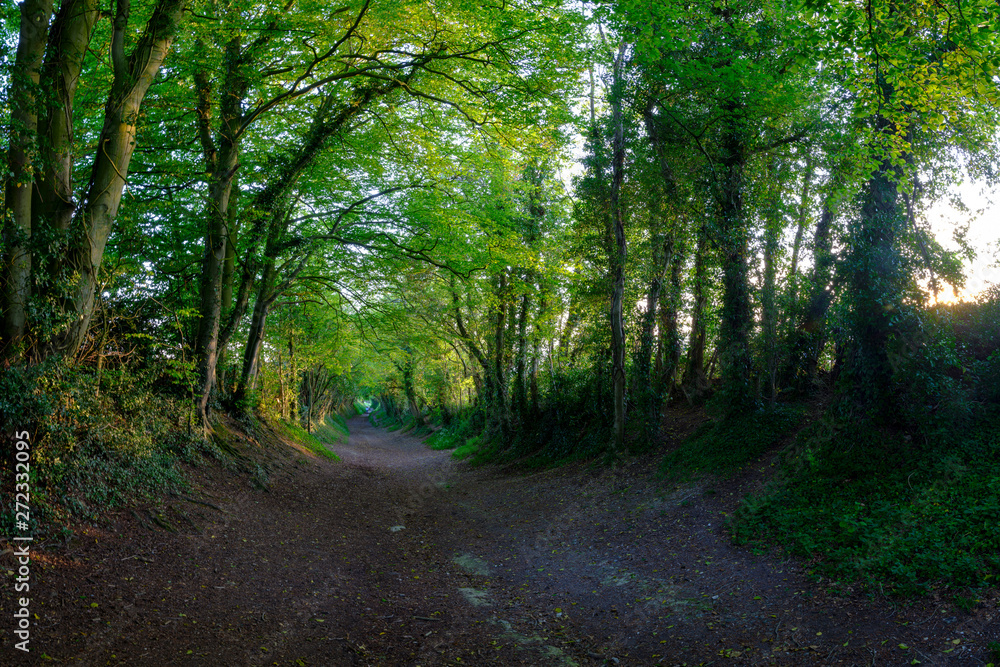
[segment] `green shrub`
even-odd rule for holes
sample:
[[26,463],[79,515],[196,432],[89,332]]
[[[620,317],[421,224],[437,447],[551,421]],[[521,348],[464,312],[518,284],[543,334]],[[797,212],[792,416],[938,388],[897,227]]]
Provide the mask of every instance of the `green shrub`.
[[430,435],[424,442],[431,450],[445,450],[454,449],[463,443],[463,437],[451,429],[442,429]]
[[476,454],[480,448],[480,443],[478,438],[473,437],[465,440],[465,443],[455,449],[452,454],[452,458],[459,460],[464,460]]
[[328,448],[329,445],[336,445],[346,441],[346,430],[342,433],[340,429],[331,425],[331,417],[326,422],[314,429],[312,433],[307,432],[303,427],[298,424],[282,420],[275,421],[275,428],[287,438],[300,444],[313,453],[321,457],[336,461],[342,460],[337,454]]
[[773,544],[810,561],[812,571],[827,578],[900,595],[922,594],[935,587],[980,587],[1000,577],[1000,454],[1000,415],[995,411],[967,433],[958,447],[943,441],[923,445],[903,432],[877,431],[868,426],[823,422],[806,429],[784,463],[783,477],[762,495],[746,501],[729,526],[736,542],[761,547]]
[[994,285],[976,297],[976,301],[971,301],[937,306],[935,310],[948,314],[959,349],[963,356],[969,359],[984,360],[1000,350],[1000,285]]
[[731,413],[727,416],[703,424],[676,449],[665,456],[661,464],[661,473],[669,478],[678,478],[701,473],[730,474],[756,459],[779,442],[801,419],[801,410],[792,406],[779,405],[772,409],[764,409],[746,414]]
[[[187,435],[188,401],[152,390],[169,368],[154,365],[144,368],[125,366],[99,370],[51,361],[32,366],[15,366],[0,374],[0,419],[11,429],[30,431],[31,494],[33,513],[42,532],[58,529],[58,524],[72,516],[94,521],[105,508],[119,506],[142,498],[151,498],[166,489],[183,488],[186,484],[177,464],[182,460],[192,462],[202,455],[217,455],[210,446],[197,443]],[[13,517],[9,493],[0,498],[0,528],[8,530]],[[1,478],[8,480],[12,459],[6,451],[0,463]],[[10,439],[4,438],[5,447],[9,447]]]

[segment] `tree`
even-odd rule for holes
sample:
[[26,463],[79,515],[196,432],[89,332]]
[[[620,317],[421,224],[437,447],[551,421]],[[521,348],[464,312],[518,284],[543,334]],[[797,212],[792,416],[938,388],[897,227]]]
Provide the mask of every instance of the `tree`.
[[[994,11],[984,3],[953,2],[869,2],[861,9],[851,2],[834,3],[824,8],[822,16],[859,57],[832,61],[845,72],[845,80],[856,97],[855,116],[864,121],[864,138],[868,148],[867,177],[863,190],[860,215],[851,232],[853,251],[847,269],[852,290],[851,309],[852,343],[848,366],[853,381],[855,401],[863,413],[892,416],[894,409],[889,348],[896,329],[902,322],[903,293],[909,277],[904,265],[901,244],[909,220],[902,205],[903,196],[911,193],[922,150],[933,145],[931,137],[947,132],[948,124],[961,124],[962,114],[974,110],[992,115],[988,105],[1000,102],[996,89],[984,83],[996,76],[1000,56],[985,28],[995,19]],[[976,151],[962,137],[952,136],[952,141]]]
[[[501,97],[511,102],[518,89],[529,100],[545,89],[533,80],[518,81],[527,53],[523,46],[532,33],[555,29],[550,16],[534,7],[529,22],[512,30],[509,23],[514,7],[471,15],[469,8],[457,2],[419,13],[402,13],[367,1],[355,9],[338,11],[349,19],[329,24],[344,27],[321,31],[309,28],[308,49],[297,50],[297,58],[255,79],[248,77],[272,57],[274,45],[287,49],[294,37],[278,40],[271,36],[304,21],[315,27],[315,15],[277,16],[259,38],[244,48],[235,36],[226,48],[232,53],[225,60],[226,99],[253,99],[263,100],[231,118],[223,110],[219,145],[227,149],[217,153],[203,126],[200,132],[206,155],[229,155],[229,161],[213,171],[214,185],[210,183],[201,313],[198,344],[201,385],[199,410],[206,421],[208,400],[214,384],[220,333],[229,334],[246,309],[249,285],[262,269],[243,374],[250,372],[269,304],[276,297],[273,255],[279,248],[287,220],[295,215],[296,181],[335,140],[342,142],[366,123],[383,122],[385,115],[367,113],[373,105],[391,97],[390,108],[395,105],[453,112],[475,126],[493,122]],[[276,166],[276,178],[268,182],[246,210],[257,221],[249,225],[247,253],[263,252],[264,262],[244,262],[244,277],[227,323],[220,326],[227,240],[234,236],[226,229],[228,196],[238,164],[232,160],[248,130],[279,109],[295,109],[295,116],[304,120],[299,148],[288,151],[286,160]],[[324,240],[341,242],[337,234],[325,234]],[[209,108],[202,94],[198,108]],[[465,25],[460,32],[448,26]],[[285,135],[295,131],[286,125]],[[267,238],[264,249],[256,247]],[[204,84],[210,77],[198,76]]]
[[[5,185],[5,206],[10,213],[5,228],[8,250],[4,265],[4,345],[8,353],[19,354],[19,348],[32,347],[37,356],[74,355],[84,341],[93,314],[99,274],[106,244],[115,223],[135,146],[142,103],[174,40],[186,0],[159,0],[149,8],[149,18],[130,52],[126,43],[135,37],[130,0],[119,0],[106,41],[111,63],[110,81],[97,63],[85,56],[92,45],[100,13],[94,0],[65,0],[52,19],[52,3],[31,1],[21,6],[21,31],[10,93],[13,109],[9,177]],[[77,85],[83,79],[108,95],[92,154],[88,154],[87,185],[78,191],[74,166],[74,135],[81,119],[74,117]],[[31,298],[39,302],[37,317],[28,315]],[[32,109],[42,107],[41,119]]]

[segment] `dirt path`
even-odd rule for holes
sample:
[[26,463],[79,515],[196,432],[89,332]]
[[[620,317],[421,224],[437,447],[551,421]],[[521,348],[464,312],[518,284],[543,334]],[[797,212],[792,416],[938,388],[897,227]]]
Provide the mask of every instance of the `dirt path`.
[[[987,663],[986,642],[1000,639],[996,597],[984,601],[971,613],[958,612],[948,601],[926,600],[902,608],[887,601],[829,597],[796,564],[751,555],[730,545],[721,527],[739,497],[758,482],[759,471],[726,484],[662,488],[650,475],[655,459],[637,459],[611,470],[574,466],[527,475],[512,475],[496,468],[472,469],[406,435],[387,433],[356,417],[348,444],[336,448],[343,461],[331,462],[295,454],[273,459],[268,492],[252,489],[245,476],[195,468],[195,489],[150,510],[178,529],[175,534],[155,527],[146,513],[117,512],[102,526],[82,529],[68,549],[37,550],[32,567],[32,652],[29,658],[12,651],[10,586],[0,602],[0,664],[50,664],[49,659],[85,665],[573,665],[733,664],[748,665],[975,665]],[[14,565],[9,553],[0,562],[5,571]]]

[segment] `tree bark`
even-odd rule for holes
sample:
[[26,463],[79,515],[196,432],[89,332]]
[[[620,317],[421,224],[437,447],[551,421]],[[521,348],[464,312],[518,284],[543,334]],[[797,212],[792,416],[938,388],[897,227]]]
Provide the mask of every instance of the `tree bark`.
[[682,387],[689,400],[698,400],[704,397],[711,387],[705,371],[705,352],[707,339],[706,318],[705,312],[708,300],[709,280],[707,258],[708,248],[707,231],[704,224],[698,227],[694,266],[693,303],[691,317],[692,319],[687,360]]
[[216,381],[216,373],[219,351],[218,347],[223,303],[223,282],[230,215],[229,206],[239,162],[239,150],[243,122],[242,107],[249,85],[246,69],[248,65],[243,55],[241,38],[238,34],[227,43],[225,59],[227,68],[224,74],[219,104],[220,119],[213,138],[211,126],[206,127],[213,102],[205,97],[212,91],[202,72],[197,78],[199,101],[197,120],[209,179],[208,200],[203,214],[205,222],[205,252],[202,264],[202,279],[200,287],[199,324],[195,342],[195,351],[199,384],[197,411],[205,431],[209,428],[209,400]]
[[[636,356],[636,367],[634,371],[636,384],[635,388],[637,396],[644,397],[642,401],[647,417],[654,418],[658,411],[658,397],[652,375],[654,340],[654,330],[658,320],[658,312],[665,271],[667,267],[663,257],[664,246],[660,242],[660,252],[654,252],[654,274],[650,281],[646,296],[646,307],[642,317],[639,346]],[[663,240],[654,238],[654,243]]]
[[[43,160],[33,206],[34,228],[44,227],[51,236],[49,242],[66,249],[68,240],[65,236],[76,209],[73,193],[72,173],[73,167],[73,115],[76,89],[82,73],[84,57],[100,14],[99,3],[95,0],[68,0],[62,4],[53,23],[46,61],[42,74],[42,85],[53,97],[53,103],[49,105],[41,132],[43,139],[39,147]],[[128,7],[119,2],[115,23],[115,35],[119,36],[128,18]],[[63,257],[59,254],[49,258],[48,270],[57,270],[49,279],[53,283],[60,274]],[[123,61],[124,55],[113,48],[112,57]],[[116,66],[116,76],[120,69]]]
[[[852,327],[856,336],[848,367],[855,383],[854,397],[864,410],[881,415],[890,415],[892,402],[891,389],[892,369],[887,356],[893,318],[901,300],[901,263],[896,241],[902,218],[898,203],[899,193],[899,169],[886,157],[866,183],[859,225],[853,239],[854,258],[852,262],[851,281],[853,289]],[[880,118],[879,125],[887,124]]]
[[524,424],[527,418],[528,398],[527,376],[528,362],[528,316],[531,305],[530,297],[527,293],[521,296],[517,325],[517,350],[516,354],[514,395],[513,400],[514,407],[519,423]]
[[[661,229],[659,242],[654,241],[654,249],[661,248],[660,261],[654,261],[654,267],[664,267],[659,275],[655,315],[658,320],[659,335],[656,341],[655,366],[652,382],[657,396],[669,400],[680,357],[680,345],[677,328],[677,320],[681,305],[685,239],[680,231],[674,229],[665,231]],[[656,155],[661,177],[658,190],[665,203],[673,201],[677,194],[676,180],[667,156],[668,145],[654,112],[656,101],[650,100],[644,113],[644,121],[648,136]],[[669,287],[663,284],[669,274]]]
[[[806,156],[801,193],[796,222],[796,233],[794,238],[789,276],[791,282],[797,274],[802,240],[804,232],[809,220],[809,212],[811,193],[811,185],[815,169],[811,150]],[[790,303],[795,303],[795,295],[793,291]]]
[[267,317],[274,300],[274,285],[277,272],[273,261],[269,261],[265,267],[260,283],[251,320],[247,343],[244,352],[241,373],[234,396],[237,401],[243,399],[257,374],[259,363],[260,350],[263,343]]
[[813,265],[810,282],[810,291],[792,329],[787,334],[785,346],[789,354],[782,372],[782,382],[802,387],[816,377],[819,357],[825,340],[824,326],[826,315],[833,298],[831,287],[834,260],[831,238],[832,226],[835,215],[834,193],[825,196],[819,219],[814,230],[813,243]]
[[613,430],[615,450],[621,452],[625,446],[626,414],[625,395],[626,391],[625,340],[623,309],[627,248],[624,225],[624,213],[621,198],[625,160],[623,105],[624,89],[623,73],[625,50],[623,43],[614,62],[613,71],[613,87],[611,95],[613,135],[612,158],[612,182],[610,196],[614,245],[611,265],[613,280],[613,289],[611,306],[612,360],[612,373],[614,420]]
[[[234,303],[234,282],[236,274],[236,255],[239,220],[239,177],[237,172],[233,180],[228,207],[225,250],[221,282],[222,288],[222,315],[227,316],[232,311]],[[224,351],[220,347],[220,353]]]
[[97,142],[97,153],[82,209],[77,210],[75,227],[84,232],[75,238],[67,258],[67,265],[80,276],[71,289],[70,310],[75,318],[65,333],[53,340],[52,348],[68,356],[75,355],[85,338],[93,312],[100,268],[106,244],[116,217],[136,141],[137,122],[142,102],[168,52],[183,14],[186,0],[160,0],[146,26],[145,31],[128,58],[124,54],[124,29],[128,14],[128,0],[119,0],[112,47],[114,78],[105,110],[104,124]]
[[[296,363],[294,337],[290,334],[288,343],[289,355],[290,386],[296,386],[298,379],[298,371]],[[291,400],[289,415],[289,419],[294,423],[298,420],[300,413],[300,403],[297,390]]]
[[501,442],[507,443],[510,433],[510,417],[507,380],[505,369],[505,361],[506,345],[505,338],[508,289],[507,270],[502,268],[498,276],[497,289],[497,305],[495,309],[495,324],[493,348],[492,373],[492,381],[495,393],[494,404],[494,416]]
[[[777,392],[778,350],[778,319],[776,292],[777,254],[780,242],[781,226],[780,214],[773,205],[765,219],[764,260],[763,284],[761,288],[761,333],[763,345],[763,377],[766,387],[766,394],[772,406],[776,400]],[[776,179],[777,175],[772,168],[771,178]]]
[[659,320],[659,336],[657,342],[655,377],[658,394],[663,396],[665,401],[669,400],[675,383],[675,378],[679,366],[681,351],[678,329],[678,319],[681,308],[683,286],[682,281],[682,273],[684,265],[684,254],[679,247],[681,241],[675,241],[670,253],[669,288],[660,291]]
[[723,276],[723,303],[720,336],[722,380],[724,390],[729,393],[726,411],[737,413],[749,410],[754,399],[751,386],[752,366],[750,343],[752,324],[747,259],[749,248],[749,236],[743,201],[744,175],[747,157],[746,148],[739,135],[739,130],[734,128],[724,140],[724,177],[719,204],[719,219],[720,231],[718,241],[721,253]]
[[[538,379],[541,350],[541,333],[540,328],[537,324],[533,329],[532,344],[532,352],[531,363],[529,373],[529,388],[530,414],[532,418],[536,418],[540,413],[540,403]],[[544,317],[547,306],[546,292],[540,286],[539,318]]]
[[576,295],[572,294],[570,298],[565,321],[560,332],[558,341],[558,357],[563,360],[570,361],[575,353],[571,353],[571,345],[574,333],[582,317]]
[[404,394],[406,397],[410,413],[417,426],[424,426],[424,421],[423,416],[419,406],[414,384],[415,362],[413,353],[411,349],[406,349],[407,357],[401,369],[404,389]]
[[20,6],[21,17],[18,44],[8,97],[11,105],[11,125],[9,137],[8,168],[4,198],[9,217],[4,230],[5,244],[9,249],[4,260],[3,329],[3,350],[13,351],[27,332],[27,305],[31,295],[32,256],[29,247],[32,230],[32,172],[35,168],[31,156],[36,149],[38,132],[37,95],[43,56],[48,37],[53,8],[51,0],[25,0]]

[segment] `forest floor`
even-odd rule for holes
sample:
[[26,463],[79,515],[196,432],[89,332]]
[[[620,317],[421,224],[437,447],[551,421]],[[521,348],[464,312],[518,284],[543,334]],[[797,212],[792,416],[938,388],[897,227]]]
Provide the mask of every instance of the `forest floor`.
[[[374,428],[360,416],[350,421],[350,441],[335,448],[342,461],[323,460],[292,444],[246,440],[244,447],[269,471],[267,491],[252,487],[247,475],[205,464],[189,469],[192,489],[142,508],[109,512],[97,526],[79,526],[68,545],[39,546],[31,556],[31,654],[14,651],[11,588],[5,583],[0,612],[0,664],[167,665],[700,665],[985,665],[987,642],[1000,638],[996,595],[966,613],[935,597],[906,602],[879,596],[831,596],[805,572],[805,564],[732,546],[723,526],[743,496],[759,489],[770,468],[770,455],[732,479],[673,484],[655,477],[662,451],[605,468],[578,464],[529,473],[488,466],[475,468],[425,447],[418,438]],[[8,544],[0,543],[0,570],[9,575],[16,565]],[[690,429],[694,415],[677,429]]]

